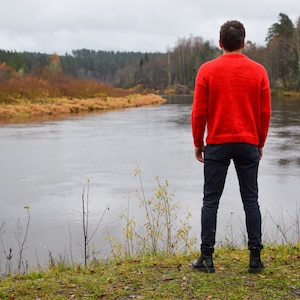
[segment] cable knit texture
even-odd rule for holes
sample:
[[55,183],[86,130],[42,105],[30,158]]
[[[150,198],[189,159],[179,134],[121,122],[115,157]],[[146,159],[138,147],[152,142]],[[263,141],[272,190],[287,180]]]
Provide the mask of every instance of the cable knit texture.
[[191,119],[194,142],[195,147],[202,147],[204,143],[205,130],[207,126],[206,141],[207,144],[238,143],[248,143],[262,147],[264,146],[268,131],[270,120],[271,111],[270,88],[267,72],[263,66],[242,54],[223,54],[218,58],[202,65],[198,71],[195,84],[195,91]]

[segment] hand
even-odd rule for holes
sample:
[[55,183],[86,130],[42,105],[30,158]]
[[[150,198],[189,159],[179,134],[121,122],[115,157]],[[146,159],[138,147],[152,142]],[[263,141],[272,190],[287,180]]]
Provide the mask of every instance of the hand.
[[263,153],[263,148],[258,148],[259,154],[260,159],[262,159]]
[[196,159],[202,163],[204,163],[204,158],[205,146],[201,146],[203,147],[195,147],[195,155]]

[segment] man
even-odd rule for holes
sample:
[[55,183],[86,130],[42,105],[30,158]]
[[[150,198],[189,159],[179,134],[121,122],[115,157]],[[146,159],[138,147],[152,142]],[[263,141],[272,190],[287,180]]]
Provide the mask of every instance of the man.
[[[220,198],[222,194],[230,161],[233,160],[239,183],[240,191],[246,218],[246,226],[248,237],[248,248],[250,252],[249,273],[259,273],[264,267],[260,257],[260,253],[263,246],[261,240],[261,215],[258,200],[258,190],[257,179],[259,162],[262,157],[263,149],[269,128],[271,111],[270,90],[268,76],[264,67],[242,54],[245,36],[245,27],[238,21],[228,21],[221,27],[219,44],[223,51],[223,55],[202,65],[198,71],[195,84],[195,91],[191,117],[196,159],[204,164],[204,194],[201,215],[201,256],[192,264],[193,268],[205,272],[215,272],[212,256],[214,250],[217,219],[217,212]],[[206,147],[204,143],[205,129],[207,128]]]

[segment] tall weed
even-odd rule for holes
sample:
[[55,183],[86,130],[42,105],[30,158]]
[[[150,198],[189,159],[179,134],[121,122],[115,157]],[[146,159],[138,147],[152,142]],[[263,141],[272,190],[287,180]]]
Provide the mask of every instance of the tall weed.
[[[28,238],[30,222],[31,217],[30,216],[30,208],[27,204],[25,207],[27,214],[27,218],[25,230],[20,220],[18,220],[15,234],[18,245],[17,272],[17,273],[21,273],[22,270],[25,274],[28,270],[28,262],[24,260],[24,252],[27,247]],[[12,246],[7,249],[3,238],[5,231],[5,222],[3,221],[0,227],[0,240],[2,248],[3,253],[5,258],[5,274],[10,274],[13,270],[13,263],[12,259],[14,255],[13,254],[13,250]]]
[[189,223],[189,219],[192,214],[188,210],[182,219],[182,210],[178,203],[174,203],[174,194],[168,190],[169,185],[167,180],[162,184],[157,176],[155,179],[157,186],[152,197],[146,197],[142,178],[141,171],[138,166],[135,171],[135,176],[139,178],[140,190],[136,190],[135,197],[139,202],[139,206],[144,217],[144,224],[139,224],[136,219],[131,213],[129,205],[131,199],[129,195],[127,209],[121,213],[120,218],[126,222],[123,228],[124,238],[124,242],[115,241],[112,248],[113,255],[116,257],[133,257],[137,255],[166,253],[167,254],[190,251],[193,247],[195,243],[195,238],[190,235],[192,228]]
[[91,252],[94,253],[97,251],[92,243],[92,241],[101,224],[106,213],[109,209],[109,205],[107,205],[98,222],[92,232],[90,232],[90,225],[89,218],[90,214],[89,205],[90,197],[89,199],[90,185],[90,180],[89,181],[88,179],[87,190],[83,189],[82,198],[82,218],[83,238],[84,260],[84,265],[88,265],[87,264],[91,256]]

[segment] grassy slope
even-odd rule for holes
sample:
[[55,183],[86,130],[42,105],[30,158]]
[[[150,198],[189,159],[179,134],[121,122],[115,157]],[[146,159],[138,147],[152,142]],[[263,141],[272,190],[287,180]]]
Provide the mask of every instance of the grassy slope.
[[23,119],[50,115],[55,116],[59,116],[63,114],[91,112],[132,107],[161,103],[165,100],[155,94],[146,94],[135,89],[126,90],[118,88],[90,79],[77,79],[66,76],[61,73],[52,73],[47,70],[39,75],[35,75],[27,74],[21,77],[8,67],[3,66],[10,75],[7,80],[0,80],[0,121],[16,118]]
[[191,269],[191,261],[197,257],[197,253],[185,255],[165,255],[115,261],[108,263],[95,263],[86,268],[79,266],[68,267],[59,264],[44,271],[34,271],[27,275],[12,275],[1,280],[0,285],[0,299],[7,299],[300,299],[300,281],[299,248],[287,246],[277,246],[264,249],[262,257],[266,266],[261,274],[249,274],[247,270],[249,254],[247,250],[231,250],[224,248],[216,249],[214,257],[217,272],[213,274],[205,274]]
[[61,98],[48,100],[44,103],[40,102],[39,103],[29,102],[17,104],[5,105],[0,105],[0,120],[4,121],[14,119],[29,119],[33,117],[50,116],[58,116],[70,114],[105,111],[115,109],[120,109],[139,106],[160,104],[165,101],[163,98],[157,95],[151,94],[145,95],[133,94],[120,97],[102,97],[83,99],[75,99]]

